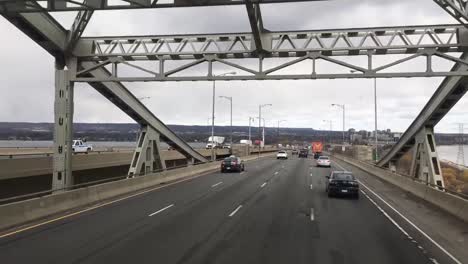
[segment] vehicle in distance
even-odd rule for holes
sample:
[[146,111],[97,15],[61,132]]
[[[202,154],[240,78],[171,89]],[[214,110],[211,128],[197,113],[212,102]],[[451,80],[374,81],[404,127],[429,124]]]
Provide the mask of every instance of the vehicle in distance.
[[298,157],[301,158],[307,158],[308,156],[308,154],[309,150],[307,149],[301,149],[299,152]]
[[312,151],[314,154],[314,159],[318,159],[322,154],[323,149],[323,145],[322,142],[318,141],[314,141],[316,142],[312,142]]
[[221,147],[224,149],[231,149],[231,145],[229,144],[225,144]]
[[331,162],[328,156],[320,156],[316,161],[316,166],[319,167],[331,167]]
[[292,151],[292,155],[298,155],[299,153],[300,152],[296,149],[293,149]]
[[221,164],[221,171],[222,173],[230,171],[235,171],[240,172],[245,170],[245,166],[243,160],[242,161],[239,157],[231,156],[229,157],[224,159]]
[[92,151],[93,149],[93,147],[92,146],[85,143],[81,140],[73,140],[72,145],[72,149],[73,153],[87,153]]
[[288,155],[286,151],[282,150],[278,152],[277,155],[277,159],[288,159]]
[[252,146],[252,141],[251,140],[243,139],[241,141],[240,139],[240,144],[244,144],[247,145]]
[[326,191],[329,197],[340,195],[351,196],[356,199],[360,198],[359,197],[359,184],[351,172],[341,171],[333,171],[330,175],[325,177],[327,178],[326,185]]
[[208,142],[206,146],[206,149],[218,148],[222,148],[224,143],[225,139],[224,137],[216,136],[211,137],[211,135],[208,140]]

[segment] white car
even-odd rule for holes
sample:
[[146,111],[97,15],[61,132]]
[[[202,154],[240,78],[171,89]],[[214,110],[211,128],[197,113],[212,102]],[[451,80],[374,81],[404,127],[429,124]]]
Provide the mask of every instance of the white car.
[[286,151],[279,151],[277,154],[277,159],[288,159],[288,155]]
[[92,151],[93,149],[94,148],[90,145],[86,144],[81,140],[73,140],[72,147],[72,151],[75,153],[87,153]]
[[331,167],[331,162],[328,156],[321,156],[317,159],[316,163],[317,161],[317,167]]

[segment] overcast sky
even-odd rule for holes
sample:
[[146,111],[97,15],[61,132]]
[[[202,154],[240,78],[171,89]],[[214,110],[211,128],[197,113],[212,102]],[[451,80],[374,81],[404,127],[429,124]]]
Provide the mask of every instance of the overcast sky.
[[[327,130],[330,126],[321,120],[333,120],[333,130],[341,130],[341,110],[330,107],[331,103],[346,104],[346,129],[351,128],[372,130],[374,126],[373,95],[373,80],[303,80],[299,81],[259,81],[217,82],[217,94],[234,97],[234,125],[248,125],[248,116],[258,116],[258,104],[270,103],[274,106],[263,111],[268,126],[276,126],[277,120],[286,120],[281,126],[296,127],[308,127]],[[288,30],[413,25],[448,23],[457,23],[431,0],[385,0],[351,1],[337,0],[327,2],[263,5],[262,10],[265,27],[270,30]],[[51,56],[8,22],[0,16],[0,30],[3,40],[0,52],[0,121],[52,122],[54,97],[54,62]],[[245,32],[250,30],[244,6],[225,7],[208,7],[96,12],[85,33],[86,36],[103,35],[120,35]],[[151,96],[143,102],[166,124],[194,124],[205,125],[211,114],[211,82],[174,82],[128,83],[127,87],[138,97]],[[414,78],[410,79],[378,79],[378,109],[379,129],[389,128],[395,131],[405,131],[441,82],[442,78]],[[75,91],[75,122],[134,122],[87,84],[77,84]],[[458,132],[457,122],[468,123],[468,101],[466,95],[436,127],[436,132]],[[229,125],[229,105],[226,100],[216,99],[216,121],[218,125]],[[68,29],[75,13],[54,13],[55,17]],[[441,68],[449,68],[451,64],[440,64]],[[415,63],[405,67],[421,67]]]

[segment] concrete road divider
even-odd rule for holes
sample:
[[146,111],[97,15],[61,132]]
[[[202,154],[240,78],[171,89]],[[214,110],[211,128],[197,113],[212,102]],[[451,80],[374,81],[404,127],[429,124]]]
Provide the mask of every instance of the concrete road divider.
[[397,174],[385,169],[380,168],[368,163],[356,160],[355,159],[339,155],[333,155],[334,158],[345,162],[394,185],[404,190],[409,192],[418,197],[423,199],[468,223],[468,200],[463,198],[438,189],[439,188],[432,187],[420,182],[413,180],[412,178]]
[[[197,175],[214,171],[219,169],[220,162],[209,163],[191,166],[133,178],[110,182],[69,191],[62,192],[28,200],[12,203],[4,205],[0,205],[0,230],[4,230],[35,221],[51,216],[87,206],[92,206],[114,198],[124,196],[139,191],[156,186],[162,183],[179,180]],[[255,155],[242,158],[245,162],[259,158]],[[262,154],[262,157],[267,157],[275,154]]]

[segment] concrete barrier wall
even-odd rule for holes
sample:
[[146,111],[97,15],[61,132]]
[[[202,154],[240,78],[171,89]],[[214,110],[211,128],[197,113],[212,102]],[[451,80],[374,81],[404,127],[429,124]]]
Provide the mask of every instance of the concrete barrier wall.
[[359,161],[351,158],[338,155],[332,156],[353,166],[357,167],[398,187],[413,194],[414,195],[425,200],[442,209],[468,223],[468,200],[462,198],[440,190],[416,181],[408,177],[393,173],[389,170],[383,169],[364,162]]
[[[33,176],[40,175],[52,174],[52,156],[45,156],[41,157],[25,157],[9,159],[0,159],[0,180]],[[133,152],[109,152],[93,153],[87,154],[76,154],[72,156],[72,170],[77,171],[120,166],[129,165],[133,156]],[[163,150],[161,154],[166,161],[184,159],[185,157],[177,151],[173,150]],[[216,149],[217,155],[229,155],[229,149]],[[198,151],[203,155],[207,157],[211,155],[211,150],[207,149],[199,149]]]
[[[155,186],[162,183],[181,179],[213,171],[219,169],[220,162],[211,163],[198,165],[171,170],[160,173],[147,175],[130,179],[110,182],[102,184],[60,193],[4,205],[0,205],[0,230],[9,228],[20,225],[56,214],[68,211],[76,208],[93,205],[115,197],[124,195]],[[250,156],[242,158],[245,161],[254,160],[258,156]],[[273,154],[266,154],[263,156],[268,156]]]

